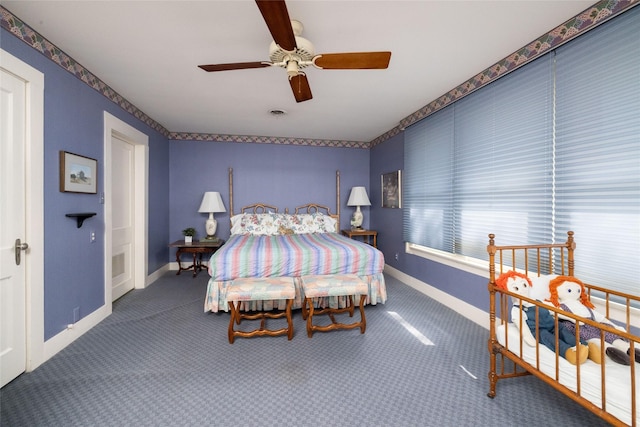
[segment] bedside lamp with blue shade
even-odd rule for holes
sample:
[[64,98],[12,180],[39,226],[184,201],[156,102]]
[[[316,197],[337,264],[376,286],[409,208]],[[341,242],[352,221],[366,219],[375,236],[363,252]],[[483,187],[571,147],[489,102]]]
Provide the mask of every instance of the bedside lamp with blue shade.
[[209,216],[205,224],[207,237],[204,239],[206,240],[218,241],[215,235],[217,228],[217,222],[214,218],[213,213],[226,212],[226,210],[219,192],[205,192],[198,213],[209,213]]
[[351,189],[350,196],[347,203],[348,206],[357,206],[356,211],[353,213],[351,221],[351,227],[354,228],[361,229],[363,221],[363,215],[360,209],[360,206],[371,206],[366,190],[364,186],[356,186]]

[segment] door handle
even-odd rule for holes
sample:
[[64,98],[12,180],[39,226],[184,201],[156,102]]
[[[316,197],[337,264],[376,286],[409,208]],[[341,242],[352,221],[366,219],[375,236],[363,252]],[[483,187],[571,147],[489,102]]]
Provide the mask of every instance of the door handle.
[[20,265],[21,261],[21,251],[26,251],[29,247],[27,243],[21,243],[21,241],[18,237],[15,242],[15,259],[16,265]]

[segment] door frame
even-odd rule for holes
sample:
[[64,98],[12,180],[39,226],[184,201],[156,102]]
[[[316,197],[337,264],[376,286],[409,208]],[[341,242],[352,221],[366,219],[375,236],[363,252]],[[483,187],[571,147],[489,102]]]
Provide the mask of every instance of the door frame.
[[26,88],[26,108],[25,193],[25,240],[29,245],[29,249],[25,257],[26,305],[26,372],[32,371],[44,362],[44,135],[44,74],[4,50],[0,49],[0,67],[24,81]]
[[105,243],[104,252],[104,263],[105,303],[108,316],[112,311],[112,203],[111,174],[112,166],[111,150],[112,136],[134,145],[134,191],[135,195],[133,207],[134,211],[133,218],[134,218],[133,269],[134,289],[145,288],[147,284],[148,256],[148,136],[145,134],[105,111],[104,116],[104,206],[105,226],[104,239]]

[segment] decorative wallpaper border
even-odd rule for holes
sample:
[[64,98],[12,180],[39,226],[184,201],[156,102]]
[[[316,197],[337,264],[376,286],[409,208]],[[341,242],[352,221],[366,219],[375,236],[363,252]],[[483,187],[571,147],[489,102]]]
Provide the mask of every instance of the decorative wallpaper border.
[[632,7],[637,6],[640,0],[601,0],[580,14],[564,23],[488,68],[400,121],[399,125],[379,136],[370,142],[344,141],[279,137],[207,134],[180,132],[171,132],[128,101],[100,79],[6,9],[0,5],[0,26],[21,40],[141,121],[171,140],[207,141],[224,142],[271,144],[368,149],[387,140],[403,131],[407,127],[463,97],[561,45]]
[[580,14],[574,17],[505,58],[458,86],[409,116],[401,120],[399,126],[371,141],[371,146],[375,146],[420,120],[510,72],[552,50],[581,34],[603,23],[630,8],[637,5],[640,0],[601,0]]
[[209,141],[235,143],[249,143],[272,144],[306,146],[344,148],[351,148],[370,149],[370,142],[347,141],[312,139],[260,136],[223,135],[217,134],[190,133],[180,132],[169,132],[169,139],[174,140],[202,141],[205,142]]

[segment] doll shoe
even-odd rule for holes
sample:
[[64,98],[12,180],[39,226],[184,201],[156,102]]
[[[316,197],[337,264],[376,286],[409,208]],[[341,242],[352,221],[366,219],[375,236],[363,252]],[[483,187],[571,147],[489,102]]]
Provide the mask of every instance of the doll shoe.
[[630,356],[623,351],[615,347],[608,347],[606,350],[606,354],[616,363],[624,365],[630,365]]
[[[635,358],[635,362],[640,363],[640,348],[637,348],[637,346],[634,350]],[[628,350],[627,351],[627,355],[631,356],[630,355],[630,353],[631,349],[630,349]]]

